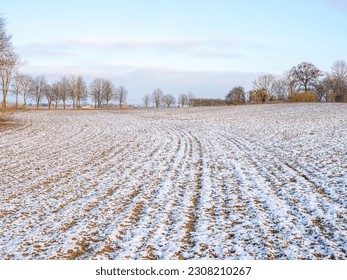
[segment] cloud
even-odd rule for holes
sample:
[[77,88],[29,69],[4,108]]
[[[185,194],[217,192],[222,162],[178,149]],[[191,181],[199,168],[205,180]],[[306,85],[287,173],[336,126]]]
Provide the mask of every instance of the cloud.
[[31,43],[20,46],[19,46],[18,50],[23,57],[50,57],[54,56],[55,57],[74,57],[78,56],[78,52],[74,50],[68,45],[61,42],[57,42],[59,43]]
[[347,12],[347,0],[325,0],[324,4],[330,7],[345,13]]
[[[163,67],[169,67],[192,70],[211,69],[217,70],[222,69],[228,69],[231,64],[237,61],[246,59],[240,48],[241,43],[231,40],[224,39],[194,40],[173,39],[149,40],[134,39],[124,40],[106,40],[98,38],[79,38],[71,40],[62,40],[55,42],[34,43],[18,46],[19,54],[27,60],[35,65],[60,66],[65,67],[75,65],[81,65],[82,67],[88,65],[92,68],[100,69],[106,63],[134,65],[135,68],[145,67],[156,65]],[[242,48],[248,47],[243,44]]]
[[132,51],[148,49],[172,53],[195,56],[214,57],[237,56],[237,54],[232,52],[242,44],[234,40],[224,39],[194,40],[174,39],[152,40],[133,39],[125,40],[106,40],[99,38],[77,38],[79,39],[69,40],[65,42],[67,45],[88,48],[98,48],[104,50],[119,50]]

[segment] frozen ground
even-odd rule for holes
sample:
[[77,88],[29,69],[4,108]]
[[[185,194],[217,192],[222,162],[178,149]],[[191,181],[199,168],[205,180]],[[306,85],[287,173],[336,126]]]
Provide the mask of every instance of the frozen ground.
[[307,105],[273,105],[214,108],[194,108],[159,110],[113,111],[31,111],[14,114],[20,124],[10,127],[0,127],[0,259],[335,259],[347,259],[347,104],[311,104]]

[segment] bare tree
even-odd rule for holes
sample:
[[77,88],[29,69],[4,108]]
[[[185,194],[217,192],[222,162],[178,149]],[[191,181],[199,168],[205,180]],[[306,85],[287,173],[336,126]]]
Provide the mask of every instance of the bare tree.
[[181,94],[180,94],[178,98],[178,102],[181,106],[182,108],[186,106],[188,102],[188,99],[187,94],[183,94],[185,93]]
[[164,95],[162,90],[159,88],[157,89],[152,92],[152,96],[151,97],[152,101],[155,105],[156,108],[160,108],[159,107],[161,103],[161,100],[163,96]]
[[331,70],[332,70],[332,74],[333,76],[338,78],[342,80],[347,83],[347,64],[346,62],[342,60],[338,60],[333,63]]
[[81,106],[81,101],[87,99],[88,95],[87,87],[85,82],[82,76],[78,76],[77,78],[76,89],[76,96],[77,108],[80,108]]
[[54,99],[55,105],[55,109],[57,109],[58,105],[58,104],[61,100],[60,83],[58,82],[56,82],[52,84],[52,94]]
[[226,99],[236,105],[241,104],[245,102],[245,96],[246,94],[244,88],[240,86],[236,87],[234,87],[234,88],[230,90],[226,96]]
[[262,74],[253,81],[253,89],[257,91],[262,90],[264,90],[263,93],[265,92],[266,93],[264,102],[270,101],[273,97],[273,87],[276,80],[276,78],[274,75],[270,74]]
[[161,101],[168,107],[166,108],[170,108],[170,106],[174,105],[176,101],[175,100],[174,96],[170,94],[162,96]]
[[315,85],[318,81],[319,77],[322,76],[322,73],[316,66],[309,62],[303,62],[298,65],[294,67],[290,70],[290,73],[293,78],[297,83],[299,86],[299,90],[301,90],[308,91],[313,89]]
[[20,89],[20,93],[23,97],[23,103],[22,107],[25,108],[26,108],[28,95],[29,96],[32,93],[34,84],[34,80],[32,76],[28,74],[20,74],[19,77]]
[[102,87],[104,98],[106,102],[106,107],[108,110],[109,106],[109,102],[115,97],[115,91],[113,83],[109,80],[103,80]]
[[15,52],[11,40],[12,36],[7,34],[5,20],[0,16],[0,74],[3,98],[2,103],[2,108],[6,110],[7,100],[7,96],[11,82],[12,75],[18,70],[22,63],[20,62],[19,57]]
[[331,73],[329,76],[329,83],[330,89],[333,93],[335,101],[347,101],[347,65],[345,61],[339,60],[341,61],[336,61],[332,66]]
[[193,101],[195,98],[194,94],[192,92],[188,92],[186,95],[187,95],[187,103],[189,107],[193,106]]
[[150,98],[150,97],[147,93],[143,98],[143,102],[145,106],[146,110],[147,109],[149,104]]
[[1,54],[6,51],[9,47],[12,47],[11,42],[11,40],[12,36],[7,34],[6,27],[6,23],[4,18],[2,17],[0,17],[0,52]]
[[95,78],[90,84],[90,93],[92,98],[94,102],[94,107],[97,108],[101,108],[102,103],[105,101],[104,90],[103,83],[104,85],[104,79],[99,78]]
[[51,106],[53,102],[55,99],[53,86],[48,84],[47,83],[44,89],[44,96],[46,97],[48,105],[48,109],[51,109]]
[[319,101],[319,102],[324,101],[328,102],[331,101],[330,96],[332,91],[331,88],[332,83],[331,76],[329,75],[327,75],[322,79],[317,82],[314,87],[314,92],[318,95]]
[[287,93],[287,97],[292,94],[295,93],[298,85],[297,80],[292,76],[290,71],[285,71],[282,76],[282,79],[285,85]]
[[38,76],[34,79],[32,95],[36,103],[36,108],[38,109],[45,92],[46,86],[47,88],[47,83],[45,78],[44,75],[40,75],[42,76]]
[[60,97],[63,102],[63,109],[66,109],[66,102],[68,98],[69,90],[69,81],[67,77],[63,77],[59,82],[59,87]]
[[77,106],[76,107],[77,101],[77,79],[75,75],[70,75],[68,78],[68,97],[70,97],[73,103],[73,108],[74,110]]
[[281,77],[277,77],[273,84],[272,91],[276,99],[281,100],[287,100],[288,96],[288,92],[287,81],[285,78],[280,76]]
[[115,100],[118,101],[119,107],[122,108],[122,104],[124,104],[126,102],[127,98],[128,92],[125,88],[124,86],[120,86],[116,89],[115,94]]
[[16,101],[15,106],[15,108],[18,108],[18,99],[21,89],[21,82],[20,84],[21,76],[20,78],[21,74],[17,72],[16,72],[14,76],[14,78],[11,87],[12,87],[12,91],[15,96]]

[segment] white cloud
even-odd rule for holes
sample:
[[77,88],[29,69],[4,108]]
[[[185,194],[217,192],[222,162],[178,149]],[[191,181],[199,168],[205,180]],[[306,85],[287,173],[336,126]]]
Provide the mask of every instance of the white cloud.
[[338,10],[342,12],[347,12],[347,0],[325,0],[325,4],[328,6]]
[[170,39],[156,40],[131,39],[127,40],[107,40],[100,38],[89,38],[79,38],[71,40],[63,40],[58,42],[46,43],[42,44],[34,43],[21,46],[20,50],[24,54],[33,56],[52,55],[75,55],[79,52],[77,50],[100,52],[110,51],[128,51],[151,50],[160,51],[173,54],[179,54],[188,56],[211,57],[235,57],[239,56],[235,50],[243,44],[234,40],[222,39],[196,40]]

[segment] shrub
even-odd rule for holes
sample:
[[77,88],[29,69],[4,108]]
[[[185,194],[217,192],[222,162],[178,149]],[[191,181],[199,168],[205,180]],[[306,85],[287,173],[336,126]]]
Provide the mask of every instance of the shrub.
[[305,91],[303,92],[295,92],[289,95],[288,100],[291,102],[319,102],[319,96],[313,92],[311,91]]

